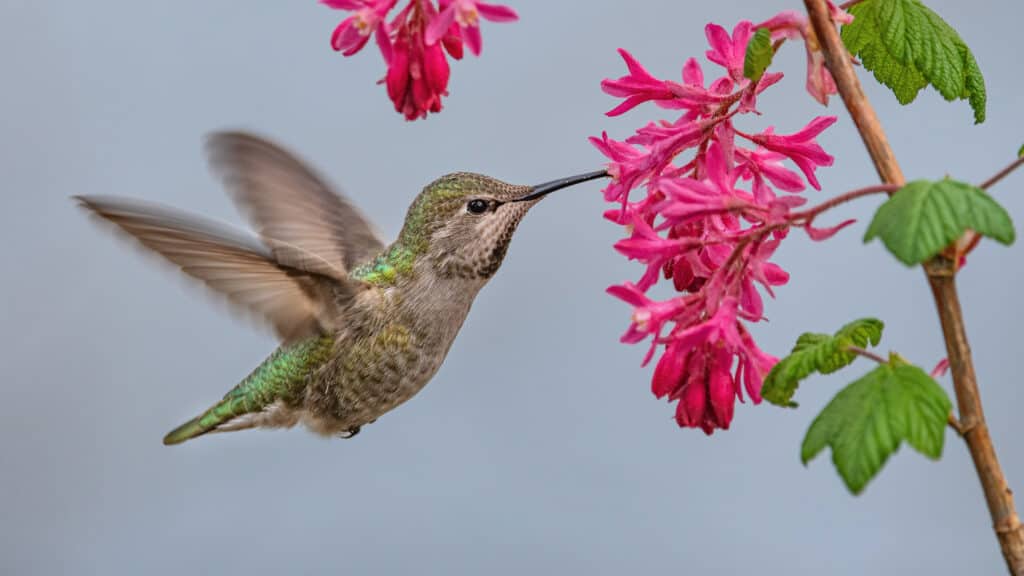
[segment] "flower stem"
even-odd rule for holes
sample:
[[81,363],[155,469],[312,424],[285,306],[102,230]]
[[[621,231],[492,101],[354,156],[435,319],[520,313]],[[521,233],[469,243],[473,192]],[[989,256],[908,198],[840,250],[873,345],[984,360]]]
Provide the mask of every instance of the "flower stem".
[[[956,250],[958,255],[965,256],[974,250],[979,244],[982,237],[975,231],[969,230],[957,241]],[[1024,154],[978,186],[986,190],[993,186],[1018,168],[1024,163]]]
[[[1012,494],[1001,468],[986,424],[955,282],[956,262],[943,254],[925,263],[924,267],[936,304],[948,354],[964,438],[978,474],[1004,558],[1011,574],[1024,576],[1024,529],[1015,509]],[[820,44],[827,66],[836,82],[839,93],[863,139],[877,171],[884,182],[902,186],[905,180],[879,121],[861,87],[851,64],[849,56],[830,17],[826,0],[804,0],[813,27]]]
[[802,211],[793,213],[789,219],[795,223],[812,221],[823,212],[861,197],[881,193],[892,193],[900,189],[901,186],[894,184],[882,184],[865,187],[850,191],[835,197],[812,208]]
[[847,351],[872,360],[880,364],[884,364],[888,363],[888,360],[873,352],[857,346],[846,346]]
[[979,185],[979,187],[986,190],[994,185],[1018,168],[1024,163],[1024,156],[1020,156],[1006,167],[994,175],[983,183]]

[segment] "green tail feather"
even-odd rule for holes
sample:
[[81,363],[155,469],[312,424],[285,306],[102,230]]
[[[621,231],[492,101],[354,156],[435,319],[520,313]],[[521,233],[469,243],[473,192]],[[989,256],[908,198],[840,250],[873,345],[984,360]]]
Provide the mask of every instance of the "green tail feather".
[[224,396],[222,400],[201,414],[169,432],[163,439],[164,445],[174,445],[205,434],[242,415],[261,411],[269,405],[280,399],[287,400],[294,397],[303,388],[307,375],[329,358],[334,338],[324,336],[303,341],[293,345],[279,348],[247,377]]
[[185,441],[203,435],[211,430],[216,426],[204,427],[201,423],[202,416],[193,419],[181,425],[170,432],[163,438],[163,445],[174,445],[179,444]]

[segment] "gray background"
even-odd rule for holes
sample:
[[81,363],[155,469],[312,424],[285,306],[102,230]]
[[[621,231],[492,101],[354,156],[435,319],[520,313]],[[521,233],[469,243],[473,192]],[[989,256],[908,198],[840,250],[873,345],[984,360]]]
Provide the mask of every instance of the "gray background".
[[[799,411],[741,405],[732,430],[712,436],[674,426],[671,407],[652,398],[640,348],[618,344],[630,311],[603,291],[608,284],[638,277],[641,269],[610,250],[621,231],[599,217],[605,208],[595,184],[553,196],[525,220],[503,269],[480,296],[445,365],[424,392],[350,441],[326,441],[300,430],[213,436],[173,449],[159,445],[162,434],[217,398],[274,349],[273,337],[231,317],[190,284],[95,227],[66,198],[73,193],[112,193],[161,201],[241,224],[206,167],[199,146],[204,133],[221,128],[251,128],[291,145],[349,192],[390,238],[398,231],[407,204],[425,183],[444,172],[470,169],[525,184],[592,169],[603,161],[584,139],[605,129],[620,137],[658,114],[646,107],[615,121],[602,115],[617,102],[598,90],[599,79],[625,70],[614,49],[626,46],[656,75],[676,78],[686,56],[703,54],[705,21],[761,20],[798,2],[576,2],[514,1],[521,23],[484,26],[484,57],[455,63],[445,112],[424,122],[405,123],[375,83],[385,68],[373,49],[347,60],[329,50],[328,37],[343,14],[307,2],[48,2],[4,0],[0,25],[0,169],[4,203],[0,218],[4,270],[0,314],[3,399],[0,406],[0,574],[404,574],[731,574],[1000,573],[1002,562],[967,451],[952,435],[938,464],[904,448],[859,498],[849,496],[825,456],[802,468],[797,447],[810,421],[843,379],[817,379],[803,386]],[[766,310],[772,321],[756,330],[764,349],[782,355],[802,330],[832,330],[851,318],[875,314],[889,324],[883,344],[928,367],[944,355],[931,299],[920,271],[902,268],[877,243],[864,249],[859,239],[877,199],[849,207],[862,222],[824,246],[795,233],[776,258],[793,276]],[[868,87],[908,177],[955,176],[977,182],[1008,162],[1021,142],[1019,29],[1024,3],[935,1],[929,2],[962,32],[988,76],[989,122],[976,128],[966,103],[948,105],[930,90],[907,110],[880,89]],[[1024,488],[1019,402],[1021,250],[986,243],[971,259],[960,286],[993,436],[1013,487]],[[803,48],[794,44],[779,58],[788,79],[761,99],[764,119],[743,118],[742,126],[792,132],[821,111],[803,92]],[[826,192],[807,194],[815,200],[877,180],[846,116],[821,139],[838,164],[819,173]],[[1013,214],[1024,215],[1020,174],[995,191]]]

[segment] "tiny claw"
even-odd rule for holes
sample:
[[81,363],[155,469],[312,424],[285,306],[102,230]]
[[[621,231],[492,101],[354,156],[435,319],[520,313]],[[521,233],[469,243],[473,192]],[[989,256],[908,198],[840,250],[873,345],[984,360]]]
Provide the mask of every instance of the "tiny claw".
[[361,428],[360,426],[355,426],[339,434],[339,438],[346,439],[350,439],[356,436],[360,432]]

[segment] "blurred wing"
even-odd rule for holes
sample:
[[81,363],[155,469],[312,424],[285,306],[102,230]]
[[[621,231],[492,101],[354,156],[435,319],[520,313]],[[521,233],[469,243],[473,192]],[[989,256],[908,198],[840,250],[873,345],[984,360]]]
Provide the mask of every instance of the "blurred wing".
[[223,178],[235,202],[251,221],[263,239],[270,245],[277,240],[318,256],[325,261],[346,271],[367,260],[383,249],[383,244],[369,223],[352,203],[335,192],[305,164],[277,145],[252,135],[234,132],[212,134],[208,144],[211,165]]
[[[282,340],[291,340],[322,332],[326,329],[321,302],[326,289],[346,288],[317,273],[278,263],[266,248],[252,238],[236,233],[224,226],[162,206],[113,197],[75,197],[84,207],[113,224],[190,275],[226,297],[229,302],[243,311],[253,313],[269,322]],[[298,261],[298,251],[292,247],[293,260]]]

